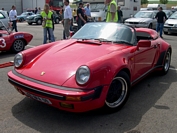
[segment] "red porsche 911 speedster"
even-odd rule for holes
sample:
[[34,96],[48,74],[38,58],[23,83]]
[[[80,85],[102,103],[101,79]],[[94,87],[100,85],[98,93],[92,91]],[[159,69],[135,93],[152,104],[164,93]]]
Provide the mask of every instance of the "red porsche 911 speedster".
[[20,52],[14,58],[14,69],[8,73],[8,81],[16,88],[18,92],[31,98],[66,111],[77,112],[83,112],[103,107],[106,111],[113,112],[119,110],[127,102],[130,92],[130,87],[152,71],[157,70],[162,74],[166,74],[168,72],[170,65],[172,50],[170,45],[159,37],[157,32],[151,29],[143,28],[138,28],[136,29],[122,24],[114,23],[96,22],[98,23],[87,23],[68,40],[63,40],[43,45]]
[[12,52],[17,53],[23,50],[24,50],[25,46],[32,40],[33,36],[33,35],[30,34],[25,32],[10,32],[0,20],[0,51],[7,51],[11,50]]

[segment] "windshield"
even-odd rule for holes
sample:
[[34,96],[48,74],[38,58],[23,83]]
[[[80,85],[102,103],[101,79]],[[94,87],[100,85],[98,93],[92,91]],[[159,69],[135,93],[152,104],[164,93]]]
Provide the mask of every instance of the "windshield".
[[174,13],[168,18],[173,19],[177,19],[177,13]]
[[93,40],[99,40],[107,42],[109,41],[112,42],[128,42],[126,43],[134,44],[134,29],[125,25],[114,23],[101,23],[96,22],[98,23],[88,23],[81,28],[78,32],[76,32],[72,38],[75,39]]
[[90,6],[91,12],[98,11],[101,9],[102,10],[106,7],[105,4],[101,3],[90,3]]
[[137,18],[152,18],[153,17],[153,13],[151,12],[145,12],[141,11],[137,13],[136,13],[134,17]]

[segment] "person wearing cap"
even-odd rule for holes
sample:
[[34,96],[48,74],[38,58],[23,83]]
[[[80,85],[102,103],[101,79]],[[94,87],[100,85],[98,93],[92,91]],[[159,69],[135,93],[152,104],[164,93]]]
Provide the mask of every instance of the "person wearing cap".
[[117,9],[117,5],[115,0],[105,0],[105,5],[109,6],[108,7],[106,18],[106,22],[117,22],[118,20]]

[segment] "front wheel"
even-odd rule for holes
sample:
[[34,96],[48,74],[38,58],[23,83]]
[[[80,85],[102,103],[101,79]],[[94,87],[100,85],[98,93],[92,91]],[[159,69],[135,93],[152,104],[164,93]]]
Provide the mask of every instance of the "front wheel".
[[42,25],[42,20],[40,19],[37,20],[37,25]]
[[55,23],[58,24],[59,24],[59,20],[60,22],[59,18],[56,18]]
[[122,71],[120,72],[119,72],[117,76],[113,79],[109,88],[105,102],[105,106],[104,106],[106,110],[106,112],[107,112],[111,113],[117,111],[123,107],[128,99],[130,91],[130,79],[127,73],[123,71]]
[[150,29],[152,29],[152,24],[151,24],[147,27]]
[[16,39],[11,47],[12,52],[17,53],[23,50],[24,50],[25,44],[26,43],[22,40],[18,39],[17,40]]
[[164,32],[165,35],[169,34],[167,33],[169,32]]

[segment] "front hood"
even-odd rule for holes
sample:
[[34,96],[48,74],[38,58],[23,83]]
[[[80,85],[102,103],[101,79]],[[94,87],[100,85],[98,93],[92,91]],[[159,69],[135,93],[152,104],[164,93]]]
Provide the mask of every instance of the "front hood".
[[[86,65],[90,62],[100,57],[110,53],[116,50],[120,50],[128,47],[126,45],[122,45],[102,44],[102,45],[77,42],[76,40],[71,39],[69,40],[64,40],[59,42],[48,50],[44,52],[41,56],[35,59],[23,69],[22,74],[37,80],[50,83],[52,84],[61,85],[72,76],[76,73],[77,69],[82,65]],[[45,73],[45,74],[41,76],[41,73]]]
[[125,21],[127,22],[145,22],[152,21],[152,19],[150,18],[130,18]]
[[177,19],[170,19],[170,18],[164,23],[167,24],[177,24]]
[[38,16],[40,16],[35,14],[27,17],[28,18],[32,18]]

